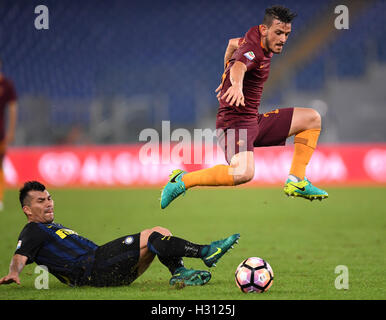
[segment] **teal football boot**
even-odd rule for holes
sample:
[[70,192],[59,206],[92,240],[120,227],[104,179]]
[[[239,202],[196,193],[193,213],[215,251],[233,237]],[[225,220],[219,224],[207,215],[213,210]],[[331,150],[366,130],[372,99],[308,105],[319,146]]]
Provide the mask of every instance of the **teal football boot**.
[[173,170],[172,174],[170,176],[169,182],[167,183],[163,189],[161,194],[160,203],[161,209],[163,209],[167,207],[173,200],[186,191],[185,185],[183,181],[181,179],[184,174],[186,174],[186,172],[182,170],[178,169],[177,170]]
[[207,251],[203,257],[202,258],[202,259],[206,266],[210,267],[215,266],[217,262],[229,249],[233,248],[234,244],[238,243],[238,239],[240,238],[240,234],[235,234],[225,239],[212,242],[211,244],[207,246]]
[[286,182],[284,189],[284,191],[287,196],[296,197],[301,197],[309,200],[312,201],[316,199],[320,200],[328,198],[328,194],[327,192],[312,185],[310,181],[306,178],[303,180],[298,182],[294,182],[289,179]]
[[207,271],[197,270],[191,269],[187,269],[184,267],[179,267],[174,273],[172,277],[169,282],[170,286],[177,285],[181,285],[192,286],[203,285],[207,283],[211,278],[211,273]]

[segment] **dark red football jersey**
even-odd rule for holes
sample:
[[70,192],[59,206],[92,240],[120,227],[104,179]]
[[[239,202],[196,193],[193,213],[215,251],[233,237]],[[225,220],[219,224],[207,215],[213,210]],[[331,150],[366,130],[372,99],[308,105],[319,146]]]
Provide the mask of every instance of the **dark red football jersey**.
[[0,139],[1,141],[4,137],[5,133],[5,125],[4,121],[5,109],[7,106],[9,102],[17,100],[17,98],[15,90],[13,85],[11,81],[7,79],[4,76],[0,78]]
[[223,120],[227,122],[231,120],[256,121],[264,84],[267,79],[269,74],[271,58],[273,54],[266,51],[263,47],[260,33],[259,26],[255,26],[251,28],[239,42],[239,47],[234,53],[228,64],[223,76],[223,86],[221,92],[221,96],[226,92],[231,85],[230,78],[230,69],[236,61],[240,61],[246,65],[247,70],[244,76],[243,85],[243,91],[245,102],[245,107],[241,106],[237,107],[229,105],[226,101],[221,99],[218,111],[218,121]]

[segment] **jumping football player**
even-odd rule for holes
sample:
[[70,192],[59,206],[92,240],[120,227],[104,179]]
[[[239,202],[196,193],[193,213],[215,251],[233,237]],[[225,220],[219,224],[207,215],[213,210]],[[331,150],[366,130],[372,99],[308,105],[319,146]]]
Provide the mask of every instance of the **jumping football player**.
[[211,273],[207,271],[188,269],[184,267],[182,257],[200,258],[207,267],[212,267],[238,241],[240,234],[235,234],[223,240],[215,241],[208,245],[198,245],[172,235],[170,231],[162,227],[156,227],[134,234],[125,236],[99,246],[60,224],[54,222],[54,201],[44,185],[36,181],[31,181],[24,184],[20,191],[19,197],[22,209],[27,218],[28,222],[20,234],[16,250],[11,262],[8,275],[0,279],[0,284],[20,283],[20,275],[25,265],[34,262],[47,267],[48,271],[62,282],[71,286],[113,286],[128,285],[143,273],[157,256],[161,263],[167,267],[171,273],[170,285],[203,285],[211,279]]
[[281,6],[274,6],[265,10],[265,15],[261,25],[252,27],[243,38],[236,38],[229,41],[224,58],[225,69],[220,86],[216,89],[219,105],[216,124],[220,144],[225,152],[228,165],[217,165],[213,167],[188,173],[181,170],[174,170],[169,181],[163,189],[161,196],[161,209],[165,208],[177,197],[188,189],[197,186],[232,186],[246,183],[253,179],[255,170],[253,149],[257,147],[278,146],[285,144],[287,138],[294,135],[294,153],[289,175],[284,187],[284,191],[287,196],[302,197],[311,200],[317,199],[321,200],[329,196],[326,192],[312,185],[310,181],[305,177],[306,168],[316,147],[321,129],[321,117],[316,110],[309,108],[289,108],[277,109],[264,114],[258,113],[264,83],[268,77],[272,55],[281,53],[291,31],[291,23],[296,14]]

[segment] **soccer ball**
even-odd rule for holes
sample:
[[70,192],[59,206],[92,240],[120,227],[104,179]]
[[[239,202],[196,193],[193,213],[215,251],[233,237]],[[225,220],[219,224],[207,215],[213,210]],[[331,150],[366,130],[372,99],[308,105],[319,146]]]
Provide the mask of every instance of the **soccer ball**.
[[235,274],[235,278],[236,284],[241,291],[245,293],[254,292],[259,293],[266,292],[271,286],[273,282],[274,276],[273,271],[270,265],[264,260],[260,258],[256,257],[250,257],[239,264],[236,270]]

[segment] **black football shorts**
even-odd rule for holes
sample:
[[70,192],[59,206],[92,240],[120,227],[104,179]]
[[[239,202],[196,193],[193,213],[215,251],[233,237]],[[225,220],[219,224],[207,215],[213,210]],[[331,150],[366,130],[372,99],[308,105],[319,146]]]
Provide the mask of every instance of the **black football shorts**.
[[128,285],[138,277],[138,265],[140,250],[140,233],[129,235],[122,237],[107,243],[97,248],[95,255],[95,259],[89,276],[85,281],[84,285],[94,286],[98,287]]

